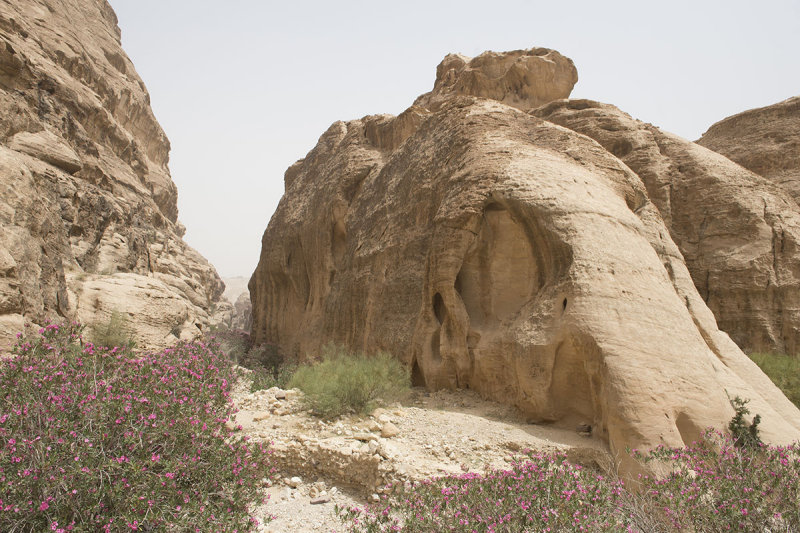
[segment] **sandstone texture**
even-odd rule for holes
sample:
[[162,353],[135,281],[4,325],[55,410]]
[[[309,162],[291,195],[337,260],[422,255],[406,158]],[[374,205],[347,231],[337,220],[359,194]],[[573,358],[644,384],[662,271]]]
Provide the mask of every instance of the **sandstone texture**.
[[477,96],[492,99],[523,110],[534,108],[554,100],[568,97],[578,79],[577,71],[572,60],[553,50],[544,47],[500,53],[488,51],[472,59],[459,54],[448,54],[437,67],[435,84],[432,91],[421,96],[414,102],[415,106],[435,110],[438,105],[457,95]]
[[533,114],[592,138],[622,161],[638,175],[681,252],[698,292],[714,314],[720,329],[728,333],[738,345],[747,351],[794,353],[800,351],[800,245],[800,210],[790,196],[779,186],[751,172],[710,150],[632,118],[614,106],[587,100],[561,100],[534,110]]
[[800,202],[800,96],[795,96],[779,103],[765,107],[746,111],[724,119],[710,127],[697,143],[721,154],[750,170],[784,187],[796,201]]
[[22,0],[0,3],[0,245],[0,340],[4,345],[27,321],[40,324],[52,319],[76,319],[88,324],[106,321],[114,310],[128,318],[136,341],[143,347],[154,347],[197,335],[209,324],[209,311],[225,288],[213,267],[180,239],[185,231],[177,219],[177,192],[168,172],[169,141],[151,112],[147,90],[122,49],[116,17],[106,0]]
[[[625,449],[692,443],[707,426],[724,427],[733,414],[727,395],[751,399],[752,411],[762,414],[765,439],[783,443],[800,438],[800,413],[717,325],[713,314],[696,288],[680,251],[641,178],[597,141],[493,99],[454,94],[425,109],[420,102],[396,118],[384,114],[332,125],[309,154],[286,171],[286,191],[264,235],[260,262],[250,282],[254,341],[276,343],[287,353],[308,357],[330,340],[367,352],[387,350],[408,363],[415,383],[433,389],[471,388],[485,397],[516,405],[532,421],[579,428],[607,445],[626,470]],[[529,83],[547,85],[552,80],[533,78]]]

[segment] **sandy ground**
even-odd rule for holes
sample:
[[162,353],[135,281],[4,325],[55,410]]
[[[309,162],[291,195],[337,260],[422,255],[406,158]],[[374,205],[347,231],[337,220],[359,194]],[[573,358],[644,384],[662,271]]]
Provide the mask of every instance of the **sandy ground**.
[[262,525],[260,531],[274,533],[347,531],[334,515],[334,504],[343,507],[362,506],[390,490],[387,485],[464,472],[503,468],[526,450],[543,451],[564,450],[573,461],[589,465],[608,466],[609,460],[606,449],[600,441],[579,431],[525,423],[514,409],[484,400],[471,391],[442,391],[431,394],[416,389],[407,401],[374,411],[370,416],[345,417],[330,423],[311,416],[303,408],[299,391],[268,390],[249,394],[240,389],[235,397],[238,408],[237,422],[253,439],[271,442],[278,471],[278,481],[266,490],[270,499],[258,512],[259,519],[270,515],[273,520]]

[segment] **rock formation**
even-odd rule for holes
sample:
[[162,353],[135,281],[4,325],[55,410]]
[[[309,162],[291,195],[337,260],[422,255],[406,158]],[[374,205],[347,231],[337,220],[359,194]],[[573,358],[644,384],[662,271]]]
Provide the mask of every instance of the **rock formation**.
[[800,96],[795,96],[779,103],[765,107],[751,110],[726,118],[710,127],[697,143],[721,154],[750,170],[783,186],[800,204]]
[[212,317],[212,325],[223,330],[237,330],[243,332],[249,332],[252,324],[252,309],[249,292],[247,288],[248,278],[239,276],[223,278],[225,288],[222,297],[216,304],[214,313]]
[[551,49],[542,48],[499,53],[488,51],[472,59],[459,54],[448,54],[437,67],[435,84],[432,91],[421,96],[414,102],[415,106],[432,110],[436,110],[440,104],[457,95],[475,96],[492,99],[522,110],[528,110],[555,100],[568,97],[578,79],[577,71],[572,60]]
[[[432,388],[472,388],[487,397],[518,406],[531,420],[591,429],[593,435],[609,443],[612,454],[622,459],[626,449],[690,443],[708,426],[723,427],[734,414],[726,395],[751,398],[753,411],[762,414],[765,438],[779,443],[800,438],[800,413],[720,329],[696,288],[680,252],[640,177],[596,141],[493,99],[455,94],[440,96],[431,110],[422,100],[398,117],[383,115],[332,124],[306,158],[286,170],[286,191],[263,237],[260,262],[250,282],[254,342],[276,342],[286,353],[309,356],[330,340],[364,351],[389,350],[408,364],[415,383]],[[551,78],[530,76],[528,93],[547,94]],[[503,54],[485,55],[500,66],[508,64]]]
[[790,196],[778,186],[705,148],[632,118],[611,105],[585,100],[560,100],[534,110],[534,115],[591,137],[622,161],[639,176],[684,258],[697,290],[714,314],[720,329],[728,333],[739,346],[748,351],[796,353],[800,350],[800,265],[800,210]]
[[89,324],[106,321],[114,310],[129,318],[136,339],[143,347],[153,347],[196,334],[209,323],[209,309],[222,293],[223,285],[211,264],[180,240],[185,230],[177,220],[177,192],[167,169],[169,145],[149,106],[149,95],[121,46],[116,17],[106,0],[24,0],[0,3],[0,225],[0,338],[4,343],[28,321],[41,324],[50,319],[71,318]]

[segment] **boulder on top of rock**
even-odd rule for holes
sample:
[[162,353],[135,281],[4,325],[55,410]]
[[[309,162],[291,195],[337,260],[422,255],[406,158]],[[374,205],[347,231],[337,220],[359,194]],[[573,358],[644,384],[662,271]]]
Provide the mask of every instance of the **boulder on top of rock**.
[[432,110],[452,96],[465,95],[489,98],[523,110],[534,108],[554,100],[568,97],[578,79],[577,71],[572,60],[551,49],[541,48],[504,52],[485,52],[476,57],[471,58],[458,54],[448,54],[437,68],[434,90],[419,97],[414,105]]

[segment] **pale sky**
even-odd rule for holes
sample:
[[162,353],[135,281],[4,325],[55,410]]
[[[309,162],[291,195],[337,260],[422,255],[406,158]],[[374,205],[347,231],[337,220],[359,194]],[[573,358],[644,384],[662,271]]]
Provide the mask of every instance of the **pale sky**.
[[800,93],[800,0],[588,1],[384,1],[162,0],[110,0],[119,18],[123,46],[150,91],[153,110],[172,143],[170,168],[179,192],[179,219],[187,226],[186,240],[215,265],[222,276],[250,276],[258,262],[262,235],[283,192],[283,173],[290,164],[305,156],[332,122],[381,113],[398,114],[433,86],[436,66],[449,51],[474,56],[486,50],[502,51],[539,46],[554,48],[574,60],[580,78],[571,96],[612,103],[635,117],[694,141],[714,122],[746,109],[772,104]]

